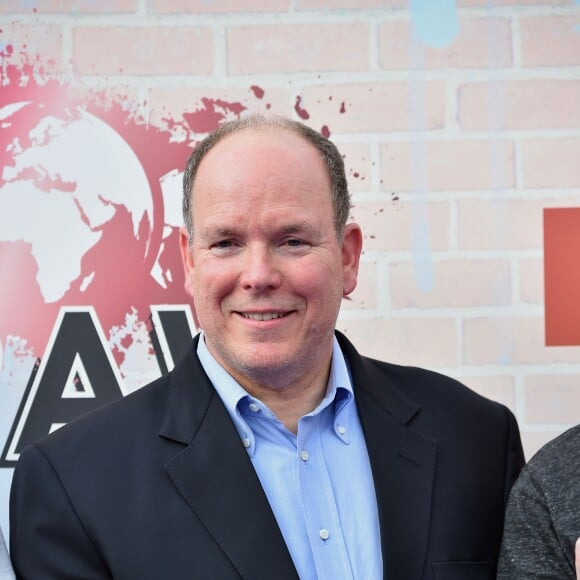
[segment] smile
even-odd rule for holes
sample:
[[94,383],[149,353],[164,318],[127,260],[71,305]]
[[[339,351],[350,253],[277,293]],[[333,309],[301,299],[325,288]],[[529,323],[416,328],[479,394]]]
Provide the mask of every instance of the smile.
[[285,313],[271,312],[269,313],[241,313],[243,317],[248,319],[260,321],[267,321],[284,317],[286,315]]

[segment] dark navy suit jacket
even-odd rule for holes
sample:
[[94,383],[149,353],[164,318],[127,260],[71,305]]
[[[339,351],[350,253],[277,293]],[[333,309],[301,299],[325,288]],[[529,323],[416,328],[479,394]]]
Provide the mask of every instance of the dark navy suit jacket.
[[[226,411],[195,355],[196,337],[191,351],[169,374],[120,401],[76,420],[24,451],[15,471],[11,493],[11,553],[17,577],[33,580],[52,579],[215,579],[282,580],[297,578],[296,571],[252,464]],[[450,378],[422,369],[397,366],[362,357],[342,335],[338,336],[352,375],[358,409],[371,463],[380,519],[384,574],[390,580],[494,580],[507,497],[524,461],[519,435],[514,416],[503,405],[482,398]]]

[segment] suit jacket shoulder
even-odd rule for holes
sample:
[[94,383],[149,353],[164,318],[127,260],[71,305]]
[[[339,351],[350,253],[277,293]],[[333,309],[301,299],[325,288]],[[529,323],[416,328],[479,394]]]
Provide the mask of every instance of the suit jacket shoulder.
[[360,356],[347,340],[339,335],[339,341],[348,361],[355,389],[356,399],[374,477],[381,527],[385,578],[429,579],[466,578],[494,580],[503,526],[504,511],[509,491],[523,464],[523,454],[517,425],[512,413],[504,406],[481,397],[453,379],[428,370],[391,364]]
[[[158,579],[163,578],[236,579],[240,578],[296,580],[296,572],[262,488],[232,422],[192,350],[171,373],[119,401],[77,419],[24,451],[15,471],[11,493],[11,551],[18,577],[39,579],[90,578]],[[266,543],[256,543],[256,536]]]

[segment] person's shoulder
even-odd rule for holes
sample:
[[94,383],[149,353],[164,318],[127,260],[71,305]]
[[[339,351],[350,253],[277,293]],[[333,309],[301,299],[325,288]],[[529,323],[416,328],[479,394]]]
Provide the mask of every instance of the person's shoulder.
[[580,424],[578,424],[547,443],[530,459],[524,471],[537,478],[546,479],[556,479],[560,477],[563,471],[575,471],[579,476],[580,466]]
[[534,456],[529,463],[540,463],[552,458],[557,458],[561,460],[568,450],[580,456],[580,423],[570,428],[544,445]]
[[441,396],[445,399],[449,397],[460,401],[464,399],[486,404],[492,402],[467,387],[457,379],[434,370],[410,365],[402,365],[373,358],[360,354],[349,340],[343,335],[337,332],[337,338],[355,379],[359,377],[383,383],[406,393],[411,396],[434,395]]
[[[171,375],[164,375],[120,399],[102,406],[78,417],[36,442],[34,446],[48,457],[68,456],[73,457],[87,456],[89,452],[101,449],[104,454],[108,446],[119,446],[121,442],[140,437],[149,430],[159,428],[165,411]],[[22,456],[28,451],[24,448]]]
[[433,401],[448,409],[450,405],[465,409],[471,406],[487,408],[496,412],[502,405],[479,394],[465,385],[457,379],[434,370],[415,366],[400,365],[371,358],[363,357],[366,364],[373,367],[391,383],[396,385],[411,398],[420,401]]

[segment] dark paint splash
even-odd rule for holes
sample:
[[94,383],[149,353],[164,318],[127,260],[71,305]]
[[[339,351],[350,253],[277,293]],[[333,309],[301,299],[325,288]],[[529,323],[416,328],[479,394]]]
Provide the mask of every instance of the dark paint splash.
[[294,107],[295,111],[299,117],[303,120],[307,120],[311,117],[307,110],[301,107],[302,96],[296,96],[295,105]]
[[196,133],[208,133],[214,130],[221,122],[225,120],[232,114],[239,117],[246,107],[240,103],[233,103],[218,99],[210,99],[205,97],[201,99],[203,106],[195,111],[190,113],[183,113],[183,118],[190,129]]
[[265,93],[264,89],[256,85],[251,85],[250,88],[254,95],[257,99],[262,99]]

